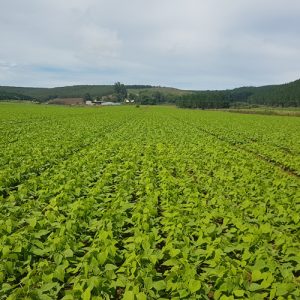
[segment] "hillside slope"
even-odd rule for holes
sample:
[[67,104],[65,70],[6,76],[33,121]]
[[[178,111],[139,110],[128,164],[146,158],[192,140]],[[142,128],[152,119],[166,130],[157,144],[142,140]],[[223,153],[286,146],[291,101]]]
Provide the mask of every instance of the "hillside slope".
[[[294,106],[300,106],[300,79],[293,82],[279,85],[270,85],[258,87],[244,87],[228,90],[187,91],[169,87],[156,87],[148,85],[126,85],[128,93],[139,102],[143,104],[148,104],[171,103],[177,102],[178,106],[183,107],[194,107],[209,108],[228,107],[236,103],[242,103],[275,106],[281,106],[285,107]],[[110,95],[114,92],[114,85],[77,85],[75,86],[70,86],[50,88],[14,87],[4,86],[0,86],[0,99],[10,99],[31,100],[35,99],[42,102],[56,98],[79,98],[88,93],[93,97],[100,97]]]
[[33,99],[38,99],[36,100],[44,101],[58,97],[63,98],[74,98],[83,97],[87,93],[94,97],[99,96],[104,96],[113,93],[113,85],[75,85],[77,86],[72,86],[49,88],[43,88],[21,87],[16,87],[0,86],[0,99],[6,99],[6,95],[11,96],[11,98],[17,97],[21,95],[25,95],[25,99],[29,97]]
[[293,107],[300,106],[300,79],[290,83],[278,85],[272,85],[257,87],[243,87],[230,90],[210,91],[197,91],[190,95],[181,97],[177,102],[178,106],[182,107],[203,108],[224,108],[229,107],[238,103],[242,103],[251,104],[272,106]]

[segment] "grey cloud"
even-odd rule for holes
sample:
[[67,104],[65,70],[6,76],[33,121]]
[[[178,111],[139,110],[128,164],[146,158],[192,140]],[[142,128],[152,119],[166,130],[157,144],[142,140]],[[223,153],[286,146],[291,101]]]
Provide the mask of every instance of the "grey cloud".
[[111,83],[118,80],[128,83],[164,85],[195,89],[208,89],[229,88],[242,85],[255,85],[285,82],[300,78],[300,39],[300,2],[295,0],[260,1],[256,0],[232,0],[228,1],[210,0],[155,0],[151,1],[141,0],[75,0],[71,1],[45,0],[12,0],[0,3],[0,34],[6,45],[0,48],[0,84],[42,86],[88,83],[92,84]]

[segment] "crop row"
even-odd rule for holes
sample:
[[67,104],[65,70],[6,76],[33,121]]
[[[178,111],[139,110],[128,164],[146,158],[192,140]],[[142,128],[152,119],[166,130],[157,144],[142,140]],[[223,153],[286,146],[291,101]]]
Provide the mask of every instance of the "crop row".
[[276,164],[300,177],[300,137],[299,133],[300,131],[299,118],[293,118],[289,117],[245,115],[215,112],[202,112],[200,117],[198,112],[184,112],[173,111],[174,117],[183,120],[192,127],[196,127],[209,133],[215,135],[233,145],[240,147]]
[[[61,158],[38,174],[33,173],[25,178],[13,189],[6,188],[0,203],[0,244],[2,248],[0,266],[1,297],[11,299],[61,299],[227,299],[299,299],[300,246],[299,223],[300,202],[299,179],[256,157],[252,153],[237,151],[236,147],[225,139],[219,139],[220,131],[201,119],[206,116],[201,112],[193,113],[187,120],[186,111],[162,108],[107,108],[96,111],[92,119],[90,110],[80,110],[77,116],[57,109],[57,115],[51,113],[55,129],[55,116],[65,128],[72,118],[81,137],[66,129],[64,139],[56,141],[63,150],[72,149],[64,141],[69,138],[90,140],[88,144],[79,151]],[[47,138],[35,137],[41,144],[23,142],[25,147],[32,149],[48,144],[49,134]],[[89,118],[89,130],[85,129]]]

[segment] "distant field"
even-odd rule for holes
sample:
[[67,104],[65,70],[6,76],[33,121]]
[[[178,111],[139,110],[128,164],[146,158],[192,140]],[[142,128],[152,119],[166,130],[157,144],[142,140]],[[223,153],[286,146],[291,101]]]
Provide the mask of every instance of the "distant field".
[[249,108],[243,109],[239,108],[233,109],[228,109],[225,111],[240,113],[249,114],[253,114],[272,115],[291,116],[295,116],[299,117],[300,115],[300,109],[299,107],[295,107],[289,108],[290,107],[285,108],[269,107],[261,107],[257,108]]
[[236,114],[219,111],[184,110],[173,107],[142,107],[129,106],[92,108],[0,103],[0,295],[0,299],[219,299],[300,299],[300,119],[293,117]]

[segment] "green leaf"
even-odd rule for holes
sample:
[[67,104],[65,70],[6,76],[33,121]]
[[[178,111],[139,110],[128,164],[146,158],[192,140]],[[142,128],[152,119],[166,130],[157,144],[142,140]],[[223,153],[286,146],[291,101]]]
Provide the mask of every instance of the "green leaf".
[[11,233],[12,231],[12,220],[11,219],[7,219],[5,223],[6,225],[6,229],[8,233]]
[[255,238],[252,234],[248,234],[242,237],[243,241],[245,241],[247,243],[251,243],[254,239]]
[[244,295],[244,291],[242,290],[234,290],[233,292],[235,296],[239,297],[243,297]]
[[7,257],[10,252],[10,247],[8,246],[3,246],[2,250],[3,258]]
[[252,273],[252,282],[256,282],[262,279],[263,279],[262,273],[258,270],[254,270]]
[[166,286],[165,282],[162,280],[154,282],[153,281],[152,286],[153,286],[155,290],[160,291],[160,290],[164,290]]
[[173,257],[178,256],[176,255],[180,254],[181,251],[178,249],[171,249],[170,252],[170,256]]
[[105,266],[105,270],[108,271],[117,269],[118,267],[112,264],[106,264]]
[[45,294],[39,294],[39,299],[42,300],[51,300],[54,299]]
[[89,286],[83,293],[82,295],[82,299],[85,300],[90,300],[91,298],[91,290]]
[[71,257],[73,257],[73,251],[69,248],[64,251],[64,255],[66,258]]
[[30,218],[27,220],[30,226],[30,227],[34,228],[36,225],[37,221],[35,217],[31,217],[33,218]]
[[300,220],[300,216],[299,213],[294,212],[292,215],[292,218],[295,224],[298,224]]
[[3,283],[4,279],[5,279],[5,275],[4,272],[0,271],[0,284]]
[[43,256],[45,253],[46,252],[42,249],[38,249],[40,248],[33,247],[32,249],[32,253],[38,256]]
[[137,300],[147,300],[147,297],[145,293],[141,292],[136,295]]
[[180,298],[180,299],[184,299],[189,296],[189,291],[186,289],[182,289],[178,291]]
[[134,300],[134,295],[133,291],[126,291],[124,294],[122,299],[125,300]]
[[222,295],[220,299],[221,300],[234,300],[234,298],[235,297],[231,296]]
[[54,262],[57,264],[55,265],[60,265],[62,261],[63,257],[60,253],[55,253],[54,256]]
[[262,289],[261,285],[257,284],[258,283],[253,283],[249,286],[249,290],[251,291],[255,291],[260,290]]
[[163,265],[168,266],[173,266],[178,264],[177,260],[175,259],[170,259],[166,261],[163,263]]
[[6,292],[12,289],[14,287],[8,283],[3,283],[3,284],[1,288],[1,292]]
[[58,283],[52,282],[48,283],[47,283],[43,285],[40,289],[40,291],[44,292],[48,291],[52,289],[58,285]]
[[260,228],[262,233],[267,233],[271,232],[272,228],[269,223],[267,223],[260,226]]
[[189,290],[192,292],[190,293],[194,293],[198,291],[201,287],[201,282],[199,280],[191,279],[189,283]]
[[106,251],[102,252],[101,252],[97,255],[97,259],[100,265],[103,265],[107,259],[108,255],[107,249]]
[[261,284],[261,286],[265,289],[270,287],[274,280],[274,278],[272,274],[270,273],[269,272]]
[[276,286],[276,295],[279,296],[283,296],[287,294],[291,291],[293,290],[294,285],[292,284],[285,283],[281,283]]
[[39,238],[49,233],[49,230],[48,230],[42,229],[44,230],[40,230],[37,232],[33,233],[33,235],[35,238]]
[[53,276],[53,277],[58,279],[63,282],[64,280],[65,273],[65,269],[64,265],[59,265],[55,270]]
[[74,300],[74,297],[72,295],[68,294],[69,295],[65,295],[61,300]]

